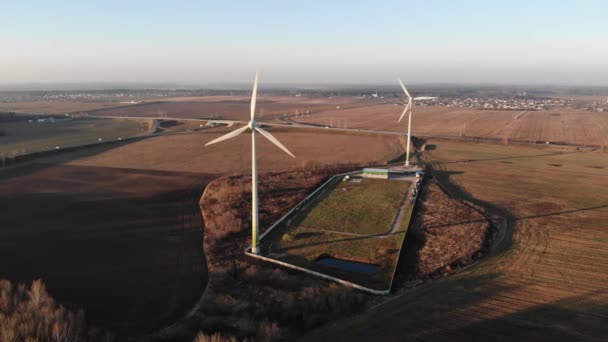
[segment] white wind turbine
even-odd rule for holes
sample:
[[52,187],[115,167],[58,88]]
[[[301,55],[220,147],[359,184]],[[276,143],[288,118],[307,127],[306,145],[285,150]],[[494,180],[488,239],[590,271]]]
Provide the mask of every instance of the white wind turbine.
[[401,80],[402,79],[398,79],[399,82],[408,100],[408,102],[401,115],[399,118],[398,122],[400,122],[405,114],[405,113],[409,111],[408,126],[407,139],[406,160],[405,165],[408,166],[410,165],[409,161],[410,151],[411,129],[412,109],[415,100],[432,100],[438,97],[431,97],[425,96],[412,98],[408,91]]
[[257,172],[256,142],[255,133],[257,131],[289,155],[295,158],[293,154],[273,136],[268,132],[259,126],[254,119],[257,91],[258,75],[256,71],[252,95],[250,111],[250,120],[247,125],[211,141],[204,145],[206,146],[235,137],[246,131],[248,128],[251,129],[252,147],[252,245],[252,253],[256,254],[260,253],[258,242],[259,231],[258,226],[258,195]]

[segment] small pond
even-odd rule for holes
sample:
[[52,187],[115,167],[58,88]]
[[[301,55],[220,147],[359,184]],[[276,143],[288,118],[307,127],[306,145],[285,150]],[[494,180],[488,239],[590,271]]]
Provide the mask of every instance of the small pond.
[[323,256],[316,261],[316,264],[336,268],[342,269],[347,271],[360,273],[365,274],[372,274],[378,270],[378,265],[346,260],[338,259],[331,257],[327,256]]

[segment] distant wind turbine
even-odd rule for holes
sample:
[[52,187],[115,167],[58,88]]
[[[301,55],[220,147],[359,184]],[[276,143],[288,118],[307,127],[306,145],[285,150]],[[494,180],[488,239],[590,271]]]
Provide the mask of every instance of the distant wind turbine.
[[248,128],[251,129],[252,146],[252,245],[252,253],[256,254],[260,253],[258,242],[259,232],[258,223],[258,194],[257,171],[256,143],[255,132],[257,131],[289,155],[295,158],[293,154],[273,136],[268,132],[260,127],[258,123],[254,120],[257,92],[258,75],[256,71],[254,84],[252,93],[250,111],[250,120],[247,125],[215,139],[204,145],[207,146],[226,140],[236,137],[247,130]]
[[406,159],[405,165],[408,166],[410,165],[409,159],[410,155],[411,125],[412,117],[412,108],[414,104],[414,101],[419,100],[433,100],[438,98],[434,97],[425,96],[412,98],[410,94],[404,85],[400,78],[398,80],[408,100],[408,102],[401,115],[399,118],[398,122],[400,122],[405,114],[405,113],[409,111],[408,124],[407,140]]

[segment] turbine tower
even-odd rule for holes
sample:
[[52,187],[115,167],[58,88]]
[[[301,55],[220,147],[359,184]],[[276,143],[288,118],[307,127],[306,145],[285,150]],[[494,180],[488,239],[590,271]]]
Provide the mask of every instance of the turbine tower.
[[295,158],[293,154],[273,136],[268,132],[260,127],[255,120],[255,111],[257,92],[258,75],[256,71],[254,84],[252,93],[250,111],[250,120],[247,125],[215,139],[204,145],[207,146],[226,140],[236,137],[248,129],[251,129],[252,153],[252,241],[251,245],[253,254],[260,254],[258,242],[259,233],[258,220],[258,194],[257,171],[256,142],[255,133],[257,131],[289,155]]
[[406,145],[407,143],[406,154],[406,158],[405,167],[410,165],[409,159],[410,153],[411,123],[412,115],[413,99],[404,85],[400,78],[398,80],[405,94],[408,99],[408,102],[400,117],[399,118],[398,122],[400,122],[405,114],[405,113],[409,111],[408,126],[407,138]]

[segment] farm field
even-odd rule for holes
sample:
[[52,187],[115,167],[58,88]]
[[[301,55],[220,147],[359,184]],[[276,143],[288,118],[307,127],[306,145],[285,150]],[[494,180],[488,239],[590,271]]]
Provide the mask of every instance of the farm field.
[[[0,269],[12,273],[20,269],[18,282],[42,277],[58,301],[84,306],[90,318],[123,332],[147,332],[154,326],[161,326],[184,313],[196,302],[195,291],[175,294],[182,270],[200,262],[200,242],[195,246],[170,234],[183,222],[194,222],[192,212],[185,221],[177,208],[184,192],[199,191],[210,180],[222,175],[249,172],[250,135],[246,134],[220,144],[204,148],[205,143],[227,132],[228,128],[214,128],[193,132],[179,132],[111,146],[103,146],[50,156],[0,171],[0,201],[8,210],[2,213],[2,222],[13,222],[14,230],[1,230],[0,260],[13,260],[13,269],[1,265]],[[529,338],[546,337],[566,340],[577,339],[590,340],[605,333],[600,322],[607,317],[606,254],[602,247],[607,241],[608,194],[598,190],[608,186],[608,162],[605,153],[571,147],[544,147],[462,143],[429,139],[423,157],[434,165],[437,179],[448,180],[460,187],[460,196],[469,196],[505,210],[514,224],[514,232],[503,239],[514,243],[509,251],[496,250],[473,267],[440,281],[429,283],[411,292],[402,292],[363,316],[315,333],[314,338],[329,339],[336,333],[355,340],[383,336],[417,336],[430,339],[469,338],[480,336],[508,336],[524,330]],[[270,131],[296,155],[296,159],[290,158],[260,136],[258,141],[259,163],[262,181],[265,173],[344,163],[383,162],[403,152],[402,137],[271,127]],[[298,232],[299,246],[277,236],[272,245],[272,253],[285,253],[285,261],[305,265],[325,254],[343,259],[389,266],[380,270],[368,286],[384,287],[395,266],[397,251],[405,236],[404,226],[389,238],[345,237],[343,232]],[[98,286],[123,286],[121,280],[129,284],[124,294],[105,300],[130,309],[119,311],[131,316],[114,317],[114,312],[102,311],[100,299],[86,299],[88,290],[97,286],[78,282],[76,278],[83,274],[88,279],[105,276]],[[29,258],[18,253],[27,241],[27,234],[43,234],[45,243],[28,247],[33,258],[56,253],[58,258],[47,258],[42,266],[55,274],[42,273]],[[182,268],[176,266],[180,261],[161,262],[155,259],[174,254],[177,249],[187,254]],[[136,257],[128,254],[125,245],[137,243],[144,243],[145,253]],[[91,253],[74,264],[69,263],[71,253],[80,247]],[[158,280],[157,265],[173,269]],[[405,322],[400,329],[384,324],[398,318]],[[102,249],[116,251],[117,255],[98,259]],[[127,277],[127,269],[136,276],[148,282],[144,285]],[[153,282],[161,285],[142,292],[139,287]],[[104,236],[101,243],[92,246],[93,236]],[[470,222],[451,222],[460,227],[472,226]],[[31,215],[33,209],[22,204],[33,203],[37,215]],[[66,236],[79,247],[69,248]],[[83,233],[83,227],[92,231],[90,237]],[[79,268],[86,270],[76,274],[70,270]],[[64,213],[79,210],[73,217]],[[160,218],[150,222],[150,214]]]
[[[413,119],[413,135],[461,136],[546,142],[545,141],[598,146],[608,145],[608,113],[601,113],[561,108],[544,111],[505,111],[447,107],[443,106],[419,106],[415,108]],[[404,107],[398,99],[357,99],[344,97],[328,98],[307,98],[279,96],[268,96],[259,98],[258,107],[259,120],[273,122],[283,122],[288,118],[296,122],[343,128],[405,132],[407,125],[407,119],[396,123]],[[247,120],[249,107],[249,98],[245,96],[210,96],[167,99],[162,101],[90,111],[89,115],[110,116],[190,118],[210,118],[234,120]]]
[[202,219],[197,203],[203,188],[212,177],[206,174],[169,172],[30,163],[0,170],[0,221],[0,279],[10,279],[15,282],[30,282],[34,279],[42,278],[49,290],[59,302],[84,309],[89,320],[96,326],[114,331],[120,337],[141,335],[168,324],[179,318],[196,303],[206,283],[206,262],[200,249],[202,244]]
[[424,160],[434,162],[434,176],[443,182],[449,181],[451,191],[480,205],[494,207],[503,212],[513,230],[497,237],[489,256],[465,271],[400,294],[355,319],[350,319],[312,334],[310,340],[329,340],[333,339],[366,340],[374,338],[394,338],[430,340],[487,340],[493,338],[531,340],[598,341],[608,334],[608,328],[604,323],[608,317],[608,252],[604,247],[608,241],[608,192],[599,190],[608,188],[608,159],[603,152],[570,148],[548,148],[460,143],[437,140],[428,140],[436,149],[423,153]]
[[129,105],[117,102],[80,102],[58,101],[32,101],[30,102],[18,102],[0,103],[0,112],[32,113],[45,114],[59,114],[83,112],[94,110],[107,108],[122,107],[128,106]]
[[[112,150],[84,157],[69,163],[76,165],[88,165],[175,171],[200,172],[221,174],[251,170],[250,134],[245,133],[231,140],[218,144],[205,147],[204,144],[227,132],[227,129],[214,129],[204,131],[153,137],[118,147]],[[402,139],[396,136],[336,134],[311,131],[301,131],[270,128],[270,132],[295,154],[296,159],[286,155],[263,137],[257,136],[259,167],[260,171],[283,171],[296,168],[311,167],[335,163],[367,163],[374,160],[383,163],[403,152]]]
[[[183,118],[208,118],[234,120],[248,120],[249,114],[249,105],[250,97],[238,96],[233,97],[223,96],[216,97],[197,97],[169,99],[161,101],[144,103],[130,106],[96,110],[88,112],[90,115],[103,116],[129,116]],[[378,101],[346,98],[321,98],[262,96],[258,96],[256,111],[256,117],[261,120],[284,116],[283,114],[293,115],[297,112],[309,111],[314,112],[335,109],[338,105],[342,108],[353,108],[370,105]]]
[[[566,108],[561,108],[544,111],[505,111],[437,106],[419,106],[415,108],[413,120],[413,134],[443,136],[461,136],[546,142],[547,141],[600,146],[608,144],[608,112],[602,113]],[[347,97],[313,98],[307,97],[269,96],[260,96],[258,103],[258,119],[274,122],[283,122],[287,115],[296,122],[343,128],[396,131],[406,131],[407,120],[396,123],[403,107],[399,99],[358,99]],[[90,115],[99,116],[158,117],[177,118],[209,118],[233,120],[247,120],[249,105],[249,96],[204,96],[202,97],[187,97],[169,98],[158,101],[147,101],[137,104],[101,103],[40,102],[8,104],[0,105],[0,111],[37,112],[46,112],[52,114],[70,112],[86,112]]]
[[[544,111],[498,111],[436,106],[415,107],[413,118],[412,135],[462,136],[539,141],[563,142],[583,145],[587,144],[601,146],[608,144],[608,113],[600,113],[571,109],[559,109]],[[319,124],[341,128],[366,129],[405,132],[407,128],[407,117],[400,123],[396,123],[404,107],[388,103],[356,108],[324,111],[302,117],[292,118],[295,122]]]
[[124,138],[146,134],[151,130],[151,120],[125,120],[103,119],[74,119],[72,120],[38,123],[28,123],[27,121],[5,122],[0,123],[0,131],[4,133],[0,138],[0,155],[18,155],[37,151],[52,150],[57,146],[66,147],[84,144],[91,144],[99,141],[116,140],[120,137]]

